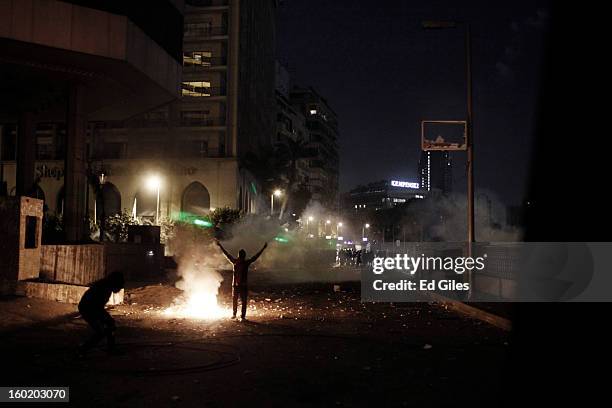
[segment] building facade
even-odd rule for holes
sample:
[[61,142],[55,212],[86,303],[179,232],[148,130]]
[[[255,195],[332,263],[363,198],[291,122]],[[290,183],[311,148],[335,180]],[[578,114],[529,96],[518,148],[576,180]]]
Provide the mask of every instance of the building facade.
[[[302,112],[292,105],[290,98],[290,93],[291,85],[290,76],[286,68],[277,62],[276,67],[276,102],[277,106],[276,127],[276,134],[273,143],[276,146],[288,143],[289,140],[298,141],[302,141],[306,147],[310,147],[310,134],[306,125],[306,119]],[[303,158],[296,161],[296,182],[301,187],[311,190],[309,183],[310,175],[310,167],[308,158]]]
[[183,14],[183,0],[150,0],[143,9],[144,2],[77,0],[58,1],[50,0],[9,0],[0,2],[0,86],[3,90],[0,105],[0,184],[2,194],[11,193],[18,196],[43,195],[44,181],[37,173],[37,157],[52,161],[52,167],[61,168],[65,238],[69,241],[81,241],[86,235],[85,217],[88,205],[87,143],[88,123],[98,121],[120,121],[178,98],[180,85]]
[[310,191],[313,199],[330,209],[335,209],[339,207],[338,185],[339,179],[339,166],[338,143],[339,132],[337,116],[326,100],[312,88],[293,87],[290,92],[289,99],[293,108],[305,118],[308,146],[313,150],[313,156],[302,163],[305,176],[304,183]]
[[402,204],[414,199],[421,199],[425,198],[427,191],[421,187],[418,182],[398,180],[384,180],[357,187],[345,194],[343,201],[343,207],[346,213],[352,212],[356,213],[361,212],[374,211],[391,208]]
[[[172,218],[183,212],[202,216],[213,208],[226,206],[257,213],[261,193],[259,182],[244,164],[244,156],[257,153],[270,143],[275,127],[274,66],[275,4],[273,0],[252,1],[238,0],[187,0],[184,9],[184,21],[181,26],[183,36],[178,58],[181,66],[179,99],[167,104],[161,104],[143,114],[133,115],[127,120],[91,120],[87,128],[87,164],[90,175],[97,178],[104,174],[102,192],[97,196],[90,190],[88,206],[90,215],[99,217],[103,206],[105,216],[123,209],[142,217],[158,216]],[[36,170],[40,178],[39,193],[44,195],[49,211],[61,213],[63,209],[63,167],[56,154],[62,151],[61,136],[64,131],[60,122],[45,132],[60,135],[48,138],[39,130]],[[11,177],[10,162],[5,164],[6,179]],[[159,180],[155,187],[151,187],[151,179]],[[156,205],[159,194],[159,213]]]

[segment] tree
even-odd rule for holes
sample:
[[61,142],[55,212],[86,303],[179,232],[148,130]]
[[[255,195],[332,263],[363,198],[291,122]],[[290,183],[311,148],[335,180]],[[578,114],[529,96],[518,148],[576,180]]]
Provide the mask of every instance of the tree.
[[214,226],[220,228],[224,226],[228,226],[233,224],[238,221],[241,217],[241,213],[239,210],[228,207],[223,207],[214,209],[209,215],[210,220]]
[[287,138],[285,142],[277,144],[276,153],[277,159],[283,168],[283,172],[287,178],[287,187],[283,199],[279,219],[282,219],[288,205],[289,201],[292,197],[297,189],[298,175],[298,161],[304,159],[314,157],[315,153],[313,148],[309,147],[307,142],[302,138],[293,139]]
[[124,208],[121,213],[113,215],[106,217],[105,221],[106,225],[106,231],[114,242],[123,242],[127,241],[128,235],[128,226],[133,225],[137,225],[139,224],[138,220],[134,219],[129,211]]

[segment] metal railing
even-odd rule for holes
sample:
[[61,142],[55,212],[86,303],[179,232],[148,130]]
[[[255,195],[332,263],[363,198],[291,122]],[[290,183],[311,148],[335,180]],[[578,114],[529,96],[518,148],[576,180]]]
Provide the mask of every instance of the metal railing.
[[205,127],[216,126],[224,126],[226,122],[225,117],[212,117],[208,118],[180,118],[180,125],[185,127],[189,127],[191,126],[196,127],[201,126]]
[[205,97],[222,96],[226,96],[226,87],[197,87],[192,89],[188,86],[184,85],[182,87],[182,97]]
[[212,57],[210,58],[202,58],[200,63],[192,64],[184,64],[183,68],[185,72],[186,71],[195,71],[212,67],[223,66],[227,65],[227,57]]
[[187,38],[192,39],[195,37],[203,37],[205,38],[219,36],[226,36],[228,33],[228,29],[226,26],[206,27],[189,27],[188,23],[185,27],[184,36]]

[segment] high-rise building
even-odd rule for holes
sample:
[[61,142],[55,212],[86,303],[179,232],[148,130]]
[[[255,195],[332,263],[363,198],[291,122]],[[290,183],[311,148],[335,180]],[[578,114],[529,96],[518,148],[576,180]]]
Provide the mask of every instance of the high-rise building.
[[452,163],[450,153],[446,151],[423,151],[419,162],[418,171],[421,188],[426,191],[439,191],[446,195],[452,192]]
[[305,182],[312,194],[312,198],[331,209],[338,207],[338,179],[339,171],[338,138],[339,137],[337,116],[326,100],[311,87],[305,88],[293,87],[290,93],[290,100],[293,107],[305,117],[308,134],[308,145],[312,149],[314,156],[308,160],[307,177]]
[[[258,202],[269,203],[262,195],[261,185],[247,165],[249,156],[257,156],[270,145],[275,133],[274,55],[276,0],[186,0],[179,23],[178,44],[173,44],[172,53],[176,67],[176,78],[173,85],[179,99],[172,102],[154,98],[156,89],[141,89],[138,82],[132,82],[128,88],[132,93],[141,92],[149,108],[133,111],[129,103],[122,104],[124,96],[116,95],[124,115],[91,117],[89,121],[86,160],[89,173],[95,176],[105,175],[102,195],[90,194],[90,215],[112,214],[124,208],[142,217],[152,217],[157,214],[156,193],[147,183],[155,175],[159,181],[160,217],[172,217],[184,213],[203,215],[213,208],[227,206],[249,212],[258,212]],[[37,169],[41,177],[38,186],[50,211],[62,212],[64,192],[64,168],[61,162],[52,160],[53,152],[60,150],[65,127],[61,124],[50,124],[52,130],[39,128]],[[134,59],[146,69],[153,69],[164,61],[143,51],[147,58]],[[169,28],[165,15],[158,18],[164,25],[148,25],[152,29],[157,28],[163,35]],[[130,2],[108,1],[133,9]],[[47,134],[52,131],[60,136],[50,139]],[[139,51],[140,43],[134,42],[133,49]],[[132,77],[126,75],[124,81],[130,81]],[[142,13],[149,12],[148,4]],[[167,3],[184,3],[177,0]],[[163,2],[151,0],[151,4]],[[74,3],[88,3],[84,0]]]
[[310,174],[310,158],[307,152],[311,150],[310,137],[310,133],[306,126],[306,119],[302,111],[296,107],[292,105],[290,98],[291,80],[288,70],[281,64],[277,62],[276,77],[277,119],[277,131],[273,144],[278,147],[283,144],[287,144],[289,140],[297,142],[293,145],[304,149],[300,152],[292,152],[300,155],[295,164],[295,185],[291,188],[303,188],[309,191],[312,189],[309,184]]

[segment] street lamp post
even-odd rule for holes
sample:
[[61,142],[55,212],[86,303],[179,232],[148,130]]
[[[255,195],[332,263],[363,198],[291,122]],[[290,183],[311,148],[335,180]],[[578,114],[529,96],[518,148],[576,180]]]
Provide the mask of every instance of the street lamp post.
[[275,196],[279,197],[282,195],[282,191],[279,189],[275,189],[271,195],[271,216],[273,216],[274,212],[274,198]]
[[362,242],[364,241],[365,235],[365,229],[369,229],[370,225],[371,224],[367,223],[362,226]]
[[159,176],[153,175],[155,176],[151,176],[148,180],[148,185],[150,189],[155,190],[156,190],[156,208],[155,225],[159,225],[160,200],[160,194],[161,180]]
[[307,234],[310,235],[310,222],[314,221],[313,220],[313,217],[311,216],[310,215],[307,219]]
[[341,223],[340,221],[337,225],[337,234],[339,238],[341,236],[341,232],[340,232],[343,225],[342,221]]
[[[469,23],[464,23],[465,31],[465,64],[466,86],[466,106],[467,110],[466,127],[467,161],[467,215],[468,223],[467,227],[468,233],[468,256],[472,256],[473,246],[475,239],[474,206],[474,156],[473,151],[474,147],[473,124],[473,101],[472,78],[472,71],[471,67],[472,63],[471,46],[471,31]],[[451,21],[426,21],[421,25],[426,29],[437,29],[456,28],[459,23]]]
[[[106,181],[106,177],[104,173],[99,174],[99,186],[100,199],[101,203],[100,208],[101,213],[100,216],[100,242],[104,242],[105,228],[105,217],[106,219],[105,208],[104,185]],[[95,203],[94,206],[95,209]]]
[[327,230],[328,226],[329,225],[331,224],[331,220],[328,219],[327,221],[326,219],[325,232],[326,237],[328,234]]

